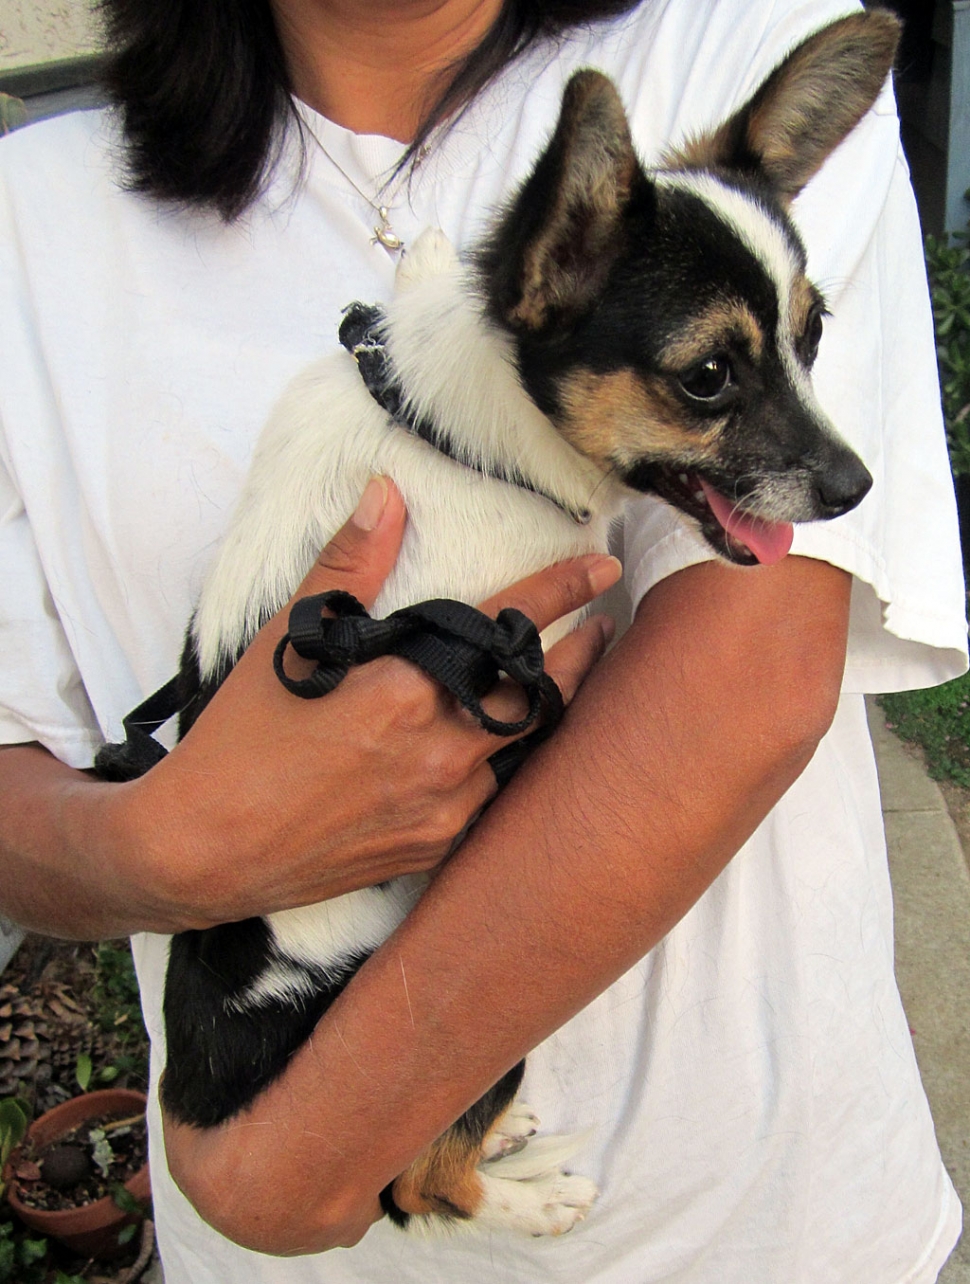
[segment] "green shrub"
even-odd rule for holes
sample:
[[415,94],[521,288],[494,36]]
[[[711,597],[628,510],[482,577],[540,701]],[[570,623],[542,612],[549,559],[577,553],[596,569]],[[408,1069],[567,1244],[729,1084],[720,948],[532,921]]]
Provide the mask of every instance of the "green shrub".
[[939,687],[882,696],[880,700],[890,726],[902,739],[917,743],[925,750],[930,775],[937,779],[950,779],[965,787],[970,787],[970,673]]
[[[953,239],[926,237],[925,253],[932,300],[943,409],[953,477],[970,476],[970,236],[964,234]],[[966,675],[940,687],[881,696],[880,701],[890,725],[902,739],[919,744],[924,750],[930,775],[937,779],[949,779],[970,788],[970,675]]]
[[147,1083],[148,1067],[148,1041],[143,1022],[138,986],[128,941],[102,941],[96,947],[95,976],[92,995],[95,1008],[93,1018],[104,1032],[113,1034],[118,1041],[119,1050],[111,1066],[102,1067],[91,1080],[90,1060],[85,1068],[79,1061],[78,1078],[85,1070],[91,1087],[104,1087],[122,1073],[140,1084]]
[[943,238],[927,237],[926,256],[933,308],[944,414],[953,476],[970,475],[970,249],[964,236],[951,245]]

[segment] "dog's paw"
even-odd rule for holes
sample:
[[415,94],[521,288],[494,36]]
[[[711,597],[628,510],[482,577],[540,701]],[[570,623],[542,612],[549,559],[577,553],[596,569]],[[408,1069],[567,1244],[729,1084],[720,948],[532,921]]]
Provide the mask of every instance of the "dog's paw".
[[585,1177],[557,1172],[543,1177],[519,1180],[481,1174],[484,1187],[484,1199],[475,1216],[475,1222],[484,1228],[522,1233],[533,1236],[564,1235],[586,1217],[598,1194],[596,1185]]
[[405,290],[421,281],[447,273],[454,269],[458,261],[454,248],[443,231],[429,227],[423,231],[408,248],[399,261],[395,278],[395,287],[398,292]]
[[529,1138],[535,1135],[539,1125],[539,1120],[528,1105],[516,1101],[496,1123],[485,1138],[482,1149],[482,1158],[484,1162],[490,1163],[520,1152],[528,1143]]

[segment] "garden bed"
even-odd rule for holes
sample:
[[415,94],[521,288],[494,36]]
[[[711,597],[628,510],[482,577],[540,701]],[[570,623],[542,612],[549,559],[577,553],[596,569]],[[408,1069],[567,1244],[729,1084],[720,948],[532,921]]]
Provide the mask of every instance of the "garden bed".
[[[0,1098],[19,1097],[29,1105],[33,1118],[89,1089],[111,1086],[145,1090],[147,1085],[148,1041],[142,1020],[128,942],[69,943],[29,935],[0,977]],[[131,1237],[122,1254],[109,1264],[82,1258],[21,1225],[4,1199],[0,1206],[0,1284],[130,1284],[144,1276],[153,1244],[151,1221],[130,1229]],[[106,1139],[113,1154],[105,1175],[95,1170],[84,1175],[91,1201],[118,1188],[130,1171],[144,1163],[146,1144],[143,1122],[112,1131],[110,1120],[104,1120]],[[53,1209],[72,1196],[50,1189],[40,1178],[46,1156],[26,1150],[17,1161],[19,1178],[25,1178],[29,1202]]]

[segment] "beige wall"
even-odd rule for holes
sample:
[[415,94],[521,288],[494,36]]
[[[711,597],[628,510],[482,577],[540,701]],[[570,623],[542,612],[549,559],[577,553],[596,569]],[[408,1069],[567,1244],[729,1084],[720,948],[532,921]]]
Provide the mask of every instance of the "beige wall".
[[97,30],[90,0],[0,0],[0,72],[46,63],[97,51]]

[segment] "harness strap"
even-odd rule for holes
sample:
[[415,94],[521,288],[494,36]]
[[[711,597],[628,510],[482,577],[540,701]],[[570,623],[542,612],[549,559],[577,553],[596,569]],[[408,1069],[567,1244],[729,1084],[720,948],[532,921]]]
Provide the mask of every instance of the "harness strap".
[[154,733],[179,711],[181,685],[178,675],[171,679],[122,719],[126,737],[124,743],[106,743],[97,753],[94,764],[95,771],[105,780],[120,782],[132,780],[144,774],[167,754],[167,750],[154,737]]

